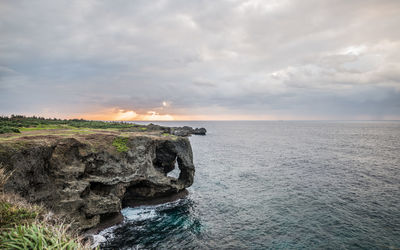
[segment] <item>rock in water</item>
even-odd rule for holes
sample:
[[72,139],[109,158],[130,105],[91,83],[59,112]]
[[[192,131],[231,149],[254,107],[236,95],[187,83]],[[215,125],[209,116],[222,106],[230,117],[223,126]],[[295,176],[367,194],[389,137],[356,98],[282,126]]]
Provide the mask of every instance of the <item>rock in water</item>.
[[[168,127],[157,125],[150,123],[150,124],[146,126],[146,130],[149,131],[162,131],[162,132],[177,136],[182,136],[186,137],[192,135],[192,134],[197,135],[206,135],[206,131],[207,132],[205,128],[195,128],[195,129],[189,126],[177,127]],[[127,128],[129,129],[124,129],[124,131],[137,131],[137,129],[135,128]]]
[[[41,203],[58,214],[66,215],[74,221],[74,227],[81,230],[90,229],[119,216],[122,207],[132,201],[142,201],[150,199],[176,195],[193,183],[195,169],[193,163],[191,146],[189,140],[183,137],[148,134],[127,133],[123,136],[113,133],[95,133],[97,134],[58,135],[32,136],[0,141],[0,162],[8,169],[14,171],[12,176],[5,186],[5,192],[13,192],[20,195],[32,203]],[[179,178],[168,177],[167,173],[174,169],[176,162],[180,170]]]
[[196,135],[206,135],[206,131],[207,132],[205,128],[198,128],[192,129],[194,128],[187,126],[183,126],[185,127],[175,127],[171,128],[171,134],[179,136],[189,136],[193,134]]
[[206,131],[207,132],[205,128],[196,128],[195,130],[194,128],[193,134],[198,135],[206,135]]

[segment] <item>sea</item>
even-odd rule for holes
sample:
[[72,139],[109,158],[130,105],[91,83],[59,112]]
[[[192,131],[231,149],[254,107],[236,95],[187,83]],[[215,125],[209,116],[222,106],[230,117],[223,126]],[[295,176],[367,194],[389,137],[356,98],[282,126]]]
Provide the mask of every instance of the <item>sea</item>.
[[191,122],[152,122],[160,125],[203,127],[207,128],[207,136],[190,136],[196,170],[194,183],[188,190],[190,195],[177,201],[161,205],[123,208],[124,222],[101,232],[96,238],[101,244],[101,249],[400,249],[400,122],[396,121],[203,121]]

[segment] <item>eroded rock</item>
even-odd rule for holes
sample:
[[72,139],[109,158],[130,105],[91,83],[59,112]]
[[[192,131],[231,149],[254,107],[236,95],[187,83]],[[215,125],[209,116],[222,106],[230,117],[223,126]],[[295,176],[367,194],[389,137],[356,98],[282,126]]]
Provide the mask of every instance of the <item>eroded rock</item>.
[[168,133],[177,136],[182,136],[186,137],[192,135],[206,135],[207,131],[205,128],[193,128],[189,126],[177,127],[167,127],[153,124],[149,124],[146,128],[150,131],[163,131],[164,133]]
[[[139,135],[135,134],[128,135],[126,145],[128,149],[124,152],[118,152],[112,142],[120,135],[99,133],[69,137],[58,136],[24,137],[6,143],[0,141],[0,162],[9,170],[15,171],[5,186],[5,191],[17,193],[32,203],[41,203],[55,212],[65,215],[74,220],[74,226],[82,230],[89,229],[94,227],[120,215],[120,211],[123,206],[157,198],[163,198],[176,195],[192,184],[195,171],[190,143],[187,138],[174,136]],[[173,170],[177,164],[180,171],[179,178],[168,177],[167,173]]]
[[206,135],[206,131],[207,132],[205,128],[196,128],[195,130],[194,128],[193,134],[198,135]]

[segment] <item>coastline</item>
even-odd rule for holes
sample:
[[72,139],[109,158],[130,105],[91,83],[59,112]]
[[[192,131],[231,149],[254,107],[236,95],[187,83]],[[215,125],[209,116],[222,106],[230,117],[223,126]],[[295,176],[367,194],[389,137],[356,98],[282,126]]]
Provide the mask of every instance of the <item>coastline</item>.
[[[205,135],[206,129],[194,129],[190,127],[164,127],[152,124],[146,126],[133,124],[105,123],[82,121],[86,126],[107,126],[103,129],[59,124],[54,125],[44,125],[18,128],[19,132],[0,134],[0,162],[8,173],[12,173],[4,184],[4,193],[20,195],[29,203],[34,204],[40,203],[70,224],[71,229],[78,232],[86,238],[90,235],[122,222],[123,218],[120,211],[123,207],[161,204],[177,200],[189,194],[186,188],[193,184],[194,168],[190,143],[187,137],[193,134]],[[180,173],[178,178],[170,177],[166,175],[178,166]]]
[[[154,206],[168,203],[177,201],[178,200],[186,197],[189,195],[189,191],[185,189],[175,194],[171,194],[170,196],[160,197],[144,200],[146,199],[140,200],[138,200],[134,202],[131,202],[124,207],[126,207],[135,208],[143,206]],[[117,214],[116,216],[109,219],[100,224],[93,228],[86,231],[82,234],[85,237],[89,237],[97,234],[106,229],[117,225],[124,222],[124,218],[122,214]]]

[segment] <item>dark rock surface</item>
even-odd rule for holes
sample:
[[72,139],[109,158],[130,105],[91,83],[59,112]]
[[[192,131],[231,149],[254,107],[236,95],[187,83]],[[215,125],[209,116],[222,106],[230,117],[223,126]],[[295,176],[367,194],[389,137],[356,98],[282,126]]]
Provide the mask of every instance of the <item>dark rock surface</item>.
[[194,134],[195,135],[206,135],[206,131],[207,132],[205,128],[193,128],[189,126],[177,127],[168,127],[152,124],[147,125],[147,127],[148,131],[162,131],[165,133],[167,133],[178,136],[182,136],[186,137]]
[[[195,171],[193,163],[191,146],[189,140],[185,137],[158,135],[151,134],[125,133],[123,137],[128,138],[126,145],[128,149],[124,152],[118,152],[112,142],[120,135],[104,133],[64,136],[53,135],[22,137],[14,140],[0,141],[0,162],[9,170],[13,171],[13,175],[5,185],[5,192],[13,192],[20,195],[32,203],[41,203],[55,212],[64,215],[74,221],[73,225],[78,229],[85,230],[104,224],[119,217],[121,208],[126,205],[133,204],[142,204],[147,200],[162,199],[179,194],[192,184]],[[176,164],[180,170],[179,178],[170,177],[166,174],[174,169]]]
[[194,130],[193,134],[198,135],[206,135],[206,131],[207,132],[205,128],[198,128],[194,129]]
[[177,136],[189,136],[193,134],[196,135],[206,135],[206,131],[207,132],[205,128],[198,128],[192,129],[194,128],[187,126],[183,126],[185,127],[174,127],[170,128],[170,133]]

